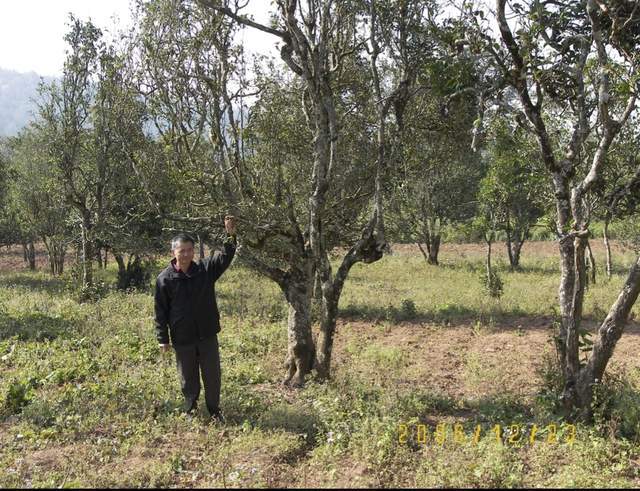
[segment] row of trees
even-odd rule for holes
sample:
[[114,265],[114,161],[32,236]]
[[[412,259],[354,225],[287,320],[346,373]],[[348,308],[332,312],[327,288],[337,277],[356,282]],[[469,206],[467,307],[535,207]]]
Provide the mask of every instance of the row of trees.
[[[511,266],[518,269],[522,245],[542,216],[557,236],[561,263],[559,298],[562,321],[560,343],[567,408],[589,408],[593,385],[602,375],[640,288],[640,262],[634,266],[619,297],[601,326],[589,363],[579,364],[578,341],[586,279],[585,260],[591,222],[596,218],[606,223],[636,213],[640,170],[636,157],[637,32],[640,15],[629,1],[531,1],[511,4],[446,6],[436,0],[276,0],[269,26],[251,20],[237,0],[139,0],[136,5],[136,28],[108,40],[95,25],[72,18],[66,39],[69,49],[61,80],[41,87],[38,117],[16,137],[3,144],[0,160],[7,183],[1,187],[3,243],[22,243],[29,254],[36,239],[46,244],[53,274],[61,273],[68,248],[76,246],[84,285],[91,285],[94,260],[104,265],[109,250],[117,260],[121,288],[134,283],[145,257],[163,250],[168,234],[186,229],[205,242],[215,240],[226,212],[238,217],[243,234],[239,260],[278,284],[289,306],[286,384],[300,385],[313,368],[323,379],[329,376],[339,300],[352,265],[375,262],[389,250],[389,240],[418,243],[428,263],[437,264],[443,228],[450,223],[469,223],[490,249],[497,232],[505,233]],[[237,37],[241,29],[260,29],[278,41],[281,61],[264,58],[247,60]],[[311,335],[311,301],[315,295],[321,306],[319,336]]]

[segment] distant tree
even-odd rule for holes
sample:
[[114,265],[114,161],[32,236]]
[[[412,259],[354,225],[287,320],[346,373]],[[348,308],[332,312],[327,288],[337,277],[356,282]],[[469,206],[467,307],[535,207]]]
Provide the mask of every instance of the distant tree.
[[[476,96],[470,91],[460,90],[476,84],[476,76],[468,60],[459,61],[450,53],[448,43],[441,41],[433,49],[431,57],[424,62],[418,74],[417,93],[405,114],[405,129],[396,158],[398,163],[393,178],[393,196],[391,200],[391,211],[396,219],[391,222],[398,225],[391,230],[399,240],[416,243],[428,264],[437,265],[443,231],[446,225],[471,219],[476,211],[476,196],[478,184],[484,172],[484,165],[479,153],[472,151],[476,114]],[[440,37],[446,39],[454,34],[445,32],[453,27],[441,26],[437,32]]]
[[48,253],[50,272],[55,275],[63,274],[64,262],[68,247],[73,239],[72,234],[72,225],[69,220],[70,208],[66,201],[64,193],[59,185],[60,179],[58,168],[50,165],[46,151],[46,140],[42,131],[32,125],[24,129],[15,137],[10,140],[11,155],[10,166],[12,178],[8,186],[9,206],[15,219],[16,225],[25,237],[42,240]]
[[519,269],[522,245],[529,238],[531,229],[544,214],[545,181],[539,165],[540,158],[528,134],[520,127],[509,128],[504,120],[496,120],[492,129],[487,148],[488,170],[480,185],[481,190],[478,202],[483,203],[489,197],[495,212],[497,221],[497,229],[505,233],[507,251],[511,268],[515,270]]
[[40,92],[42,100],[40,105],[38,126],[45,135],[46,149],[49,161],[59,169],[59,175],[67,203],[74,208],[79,217],[81,233],[82,267],[82,286],[93,284],[93,273],[92,269],[95,247],[95,239],[94,230],[101,200],[100,194],[105,188],[105,179],[109,174],[105,166],[105,159],[94,158],[90,131],[92,99],[95,93],[95,85],[94,74],[98,71],[102,32],[90,22],[85,23],[70,16],[70,30],[65,37],[69,50],[65,62],[61,81],[41,86]]
[[503,284],[499,275],[493,266],[492,257],[492,247],[497,235],[501,203],[501,197],[491,185],[491,181],[485,178],[482,182],[478,193],[479,203],[477,213],[472,222],[472,230],[483,239],[487,247],[486,251],[485,270],[482,280],[486,293],[490,296],[496,298],[502,297],[503,289]]
[[637,149],[640,142],[640,135],[637,129],[637,117],[632,120],[631,124],[622,129],[618,140],[612,144],[612,148],[607,158],[608,164],[603,172],[603,178],[599,180],[594,189],[595,198],[593,214],[604,221],[603,236],[606,254],[606,274],[609,279],[612,274],[612,257],[609,236],[609,227],[613,220],[624,220],[634,216],[640,209],[640,160],[637,154]]
[[122,253],[131,253],[138,256],[149,242],[142,239],[137,247],[128,237],[137,230],[156,230],[157,214],[148,209],[147,196],[139,191],[137,180],[130,178],[143,150],[153,147],[144,134],[145,112],[138,98],[130,65],[132,53],[125,50],[128,46],[121,37],[108,45],[102,38],[102,32],[89,21],[83,22],[71,17],[69,33],[65,37],[69,47],[61,81],[42,86],[39,117],[35,124],[43,135],[44,148],[48,161],[59,170],[56,174],[68,205],[75,211],[80,226],[82,285],[87,286],[93,283],[93,262],[100,249],[111,249],[119,266],[120,285],[125,287]]

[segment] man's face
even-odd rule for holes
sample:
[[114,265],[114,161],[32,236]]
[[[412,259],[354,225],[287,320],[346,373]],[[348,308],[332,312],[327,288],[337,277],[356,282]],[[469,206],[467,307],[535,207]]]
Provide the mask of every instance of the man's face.
[[178,242],[177,246],[173,251],[174,257],[176,258],[178,265],[188,266],[191,262],[194,256],[194,248],[192,242],[186,241],[188,242]]

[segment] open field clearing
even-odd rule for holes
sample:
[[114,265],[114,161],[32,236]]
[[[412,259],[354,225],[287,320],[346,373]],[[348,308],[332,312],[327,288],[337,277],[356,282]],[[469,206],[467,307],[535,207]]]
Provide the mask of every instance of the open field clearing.
[[[373,487],[426,486],[501,487],[638,487],[640,483],[640,323],[631,320],[608,367],[608,389],[598,392],[594,423],[573,425],[556,411],[553,337],[557,300],[557,254],[554,243],[530,243],[524,246],[521,273],[509,273],[502,247],[497,247],[495,262],[504,282],[504,295],[498,300],[484,294],[480,280],[484,250],[480,245],[443,245],[440,267],[428,266],[414,246],[394,246],[394,254],[371,265],[356,265],[346,283],[335,340],[331,381],[320,385],[312,377],[301,391],[281,386],[287,342],[285,302],[274,284],[235,263],[217,285],[223,328],[219,336],[223,372],[222,409],[228,421],[222,425],[209,424],[203,404],[192,419],[180,413],[181,399],[173,355],[160,355],[153,331],[153,300],[150,291],[125,294],[106,287],[92,303],[77,303],[66,276],[57,279],[42,271],[24,272],[18,248],[0,252],[0,487],[241,487]],[[602,274],[603,250],[594,240],[594,252],[599,268],[598,282],[587,291],[585,310],[586,326],[594,328],[615,297],[633,257],[614,247],[615,275],[609,283]],[[108,284],[115,282],[114,263],[97,275]]]

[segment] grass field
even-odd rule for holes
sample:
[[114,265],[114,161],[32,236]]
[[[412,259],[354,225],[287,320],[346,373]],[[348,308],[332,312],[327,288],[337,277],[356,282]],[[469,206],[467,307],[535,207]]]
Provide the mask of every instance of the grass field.
[[[14,253],[0,252],[0,487],[241,487],[364,487],[450,486],[473,487],[638,487],[640,483],[640,324],[631,321],[608,369],[608,389],[599,391],[594,424],[573,426],[555,413],[552,334],[557,308],[557,257],[554,243],[525,244],[522,273],[509,273],[501,250],[496,261],[506,287],[500,300],[485,296],[480,281],[484,254],[480,245],[444,245],[441,267],[428,266],[413,246],[396,246],[393,254],[372,265],[355,265],[345,287],[335,341],[332,380],[321,385],[311,378],[302,391],[281,387],[286,346],[286,307],[276,286],[235,263],[217,285],[223,325],[220,340],[223,376],[222,409],[228,421],[223,425],[209,425],[204,408],[194,419],[180,414],[181,401],[173,355],[161,356],[154,339],[152,298],[149,292],[126,294],[106,289],[95,302],[78,303],[66,279],[56,279],[43,272],[18,271],[21,260]],[[616,248],[616,273],[609,283],[601,273],[586,295],[586,325],[594,328],[615,297],[633,257]],[[114,264],[98,275],[108,284],[115,280]],[[602,273],[603,251],[594,243],[594,251]]]

